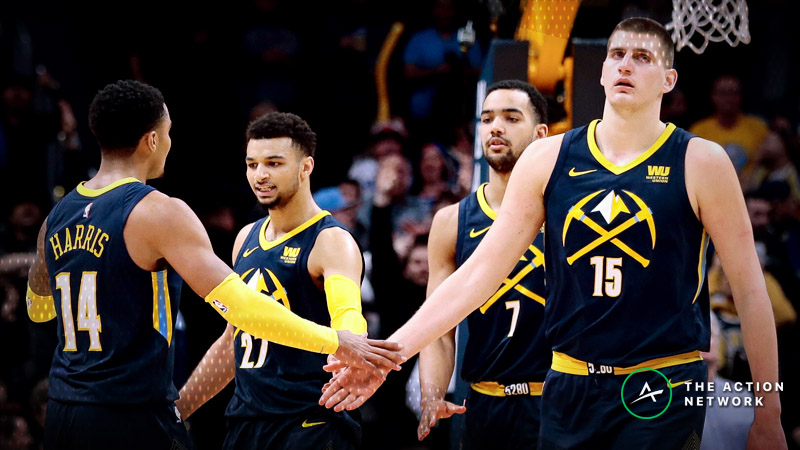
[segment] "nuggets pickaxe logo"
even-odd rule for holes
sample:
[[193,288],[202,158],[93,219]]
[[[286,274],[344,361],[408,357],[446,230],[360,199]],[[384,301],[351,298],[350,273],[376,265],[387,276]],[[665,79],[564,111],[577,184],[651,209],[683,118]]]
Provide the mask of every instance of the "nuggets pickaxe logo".
[[506,278],[498,290],[480,307],[480,311],[483,315],[502,296],[513,289],[543,305],[545,304],[545,298],[527,289],[523,286],[519,284],[522,279],[535,269],[544,265],[544,256],[543,252],[533,245],[529,245],[529,251],[531,255],[530,261],[524,254],[520,260],[529,262],[514,275]]
[[[645,221],[649,227],[653,248],[655,247],[656,233],[652,212],[643,200],[631,192],[622,190],[638,206],[638,211],[623,223],[610,230],[604,228],[588,216],[583,210],[587,203],[606,190],[600,190],[586,196],[570,208],[564,223],[562,238],[562,244],[566,244],[566,236],[573,219],[584,224],[599,235],[596,239],[566,258],[568,264],[573,265],[574,261],[606,242],[610,242],[645,267],[649,265],[650,261],[621,241],[617,236],[635,224]],[[619,213],[632,214],[620,196],[611,191],[591,212],[599,211],[610,225]]]
[[[291,310],[290,304],[286,290],[278,279],[271,270],[264,268],[263,270],[268,274],[271,283],[268,282],[261,269],[250,269],[240,276],[243,281],[255,270],[253,274],[246,283],[250,288],[258,292],[267,294],[277,301],[282,303],[287,309]],[[270,283],[273,289],[269,288]]]

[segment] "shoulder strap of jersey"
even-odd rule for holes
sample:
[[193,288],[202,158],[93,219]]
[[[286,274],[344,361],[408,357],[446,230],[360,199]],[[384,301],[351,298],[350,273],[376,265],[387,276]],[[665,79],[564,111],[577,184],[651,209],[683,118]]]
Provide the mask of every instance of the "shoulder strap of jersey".
[[544,203],[547,204],[550,194],[558,179],[563,171],[563,167],[568,156],[570,147],[576,134],[579,134],[580,128],[576,129],[572,129],[566,132],[562,141],[556,163],[548,181],[544,194]]
[[348,232],[358,247],[361,258],[362,268],[360,281],[363,282],[366,272],[366,266],[363,249],[358,240],[351,230],[337,219],[331,215],[326,215],[314,225],[317,227],[317,235],[324,229],[336,227],[340,228]]
[[129,215],[133,208],[147,195],[156,189],[153,187],[140,182],[136,182],[132,183],[118,187],[124,189],[123,194],[123,221],[126,222]]

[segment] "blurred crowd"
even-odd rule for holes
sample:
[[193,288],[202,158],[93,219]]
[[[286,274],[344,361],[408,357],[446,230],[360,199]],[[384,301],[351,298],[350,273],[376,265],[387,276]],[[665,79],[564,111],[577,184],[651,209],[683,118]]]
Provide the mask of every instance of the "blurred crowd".
[[[0,153],[0,311],[0,338],[5,345],[0,373],[0,448],[39,448],[47,399],[47,376],[56,340],[56,321],[38,325],[27,320],[24,301],[27,272],[35,252],[37,232],[52,205],[79,182],[94,175],[100,156],[87,125],[88,106],[97,89],[116,79],[135,78],[162,89],[173,120],[173,148],[164,178],[151,184],[188,202],[205,224],[218,255],[229,261],[236,231],[263,215],[244,180],[244,129],[250,120],[272,110],[294,112],[308,121],[319,137],[313,184],[315,200],[352,230],[365,253],[368,270],[361,289],[371,336],[387,337],[410,317],[424,300],[427,277],[427,237],[434,212],[457,201],[472,191],[475,87],[492,38],[512,38],[519,15],[519,2],[450,0],[305,2],[253,0],[211,10],[188,3],[165,7],[152,0],[96,18],[99,1],[68,5],[52,0],[18,5],[0,4]],[[753,44],[748,48],[710,50],[706,60],[684,52],[675,56],[681,80],[663,102],[662,118],[723,146],[739,175],[778,329],[781,372],[784,382],[783,417],[791,448],[800,446],[800,356],[797,321],[800,299],[800,96],[791,76],[799,71],[787,60],[793,32],[781,28],[778,16],[752,9]],[[410,361],[362,408],[365,448],[448,448],[446,430],[436,430],[423,444],[416,443],[416,417],[406,406],[406,381],[415,361]],[[735,381],[748,381],[749,371],[730,289],[712,250],[707,275],[718,340],[710,355],[716,375]],[[226,325],[212,310],[185,288],[175,334],[175,383],[179,387]],[[669,10],[654,1],[593,1],[577,15],[573,37],[604,37],[623,15],[648,15],[662,21]],[[219,448],[225,433],[223,412],[233,389],[229,388],[194,414],[189,424],[199,448]],[[395,21],[406,26],[388,64],[390,118],[377,121],[376,62],[385,39]],[[766,49],[763,60],[776,62],[775,70],[758,78],[742,61]],[[459,41],[459,30],[472,20],[478,37],[473,41]],[[789,1],[764,1],[783,12],[798,8]],[[499,4],[502,15],[494,28],[489,23]],[[553,108],[559,108],[558,93],[549,96]],[[719,448],[706,440],[703,448]]]

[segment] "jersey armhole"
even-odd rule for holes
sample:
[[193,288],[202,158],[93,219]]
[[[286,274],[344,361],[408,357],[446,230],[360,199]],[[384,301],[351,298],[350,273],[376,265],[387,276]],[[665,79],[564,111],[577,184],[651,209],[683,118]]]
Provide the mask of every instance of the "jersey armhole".
[[543,195],[543,202],[546,207],[551,192],[562,172],[563,167],[568,154],[569,147],[575,133],[575,128],[566,132],[562,141],[556,163],[550,176]]
[[456,240],[455,257],[456,267],[460,267],[463,263],[461,256],[464,243],[464,237],[462,232],[461,234],[462,225],[465,225],[467,221],[466,214],[467,209],[466,205],[471,197],[476,195],[476,192],[472,192],[470,195],[460,201],[457,205],[458,210],[457,213]]

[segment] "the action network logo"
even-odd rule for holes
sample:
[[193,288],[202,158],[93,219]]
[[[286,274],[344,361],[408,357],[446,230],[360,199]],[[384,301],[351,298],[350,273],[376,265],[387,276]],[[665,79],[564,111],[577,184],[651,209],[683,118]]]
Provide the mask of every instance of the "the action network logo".
[[621,388],[621,397],[623,406],[632,415],[640,419],[654,419],[662,415],[670,406],[672,399],[672,383],[665,375],[656,369],[642,368],[633,372],[626,377]]

